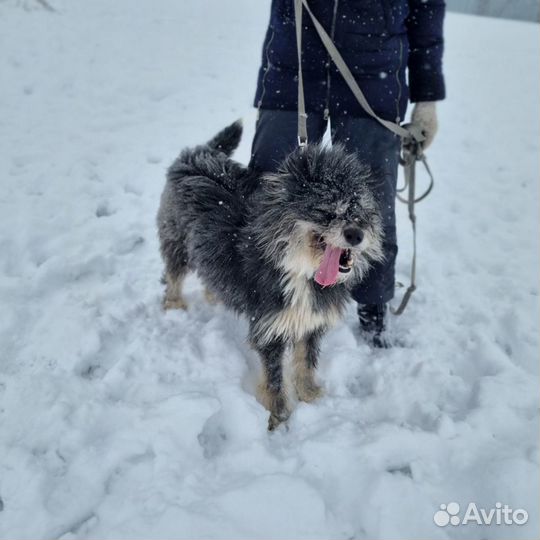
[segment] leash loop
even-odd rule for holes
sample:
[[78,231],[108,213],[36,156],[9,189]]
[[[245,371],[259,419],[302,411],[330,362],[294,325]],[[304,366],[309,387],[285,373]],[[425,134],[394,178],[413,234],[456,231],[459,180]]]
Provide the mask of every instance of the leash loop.
[[409,181],[410,173],[408,173],[408,168],[415,167],[417,161],[421,161],[429,176],[429,183],[428,187],[424,193],[418,197],[414,199],[414,203],[418,203],[425,199],[431,192],[434,186],[434,178],[423,150],[423,141],[425,138],[418,127],[411,124],[407,124],[403,126],[411,132],[416,131],[417,133],[416,137],[407,139],[402,141],[402,145],[400,157],[400,163],[404,168],[404,183],[403,187],[396,189],[398,200],[403,203],[408,204],[408,199],[403,198],[398,194],[405,191],[409,186]]

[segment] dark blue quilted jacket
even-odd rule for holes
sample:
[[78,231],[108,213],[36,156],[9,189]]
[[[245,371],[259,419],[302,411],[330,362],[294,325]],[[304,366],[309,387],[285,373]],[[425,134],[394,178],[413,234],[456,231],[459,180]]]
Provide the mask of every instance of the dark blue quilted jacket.
[[[414,102],[442,100],[445,96],[444,78],[442,73],[444,0],[308,0],[311,9],[332,38],[374,110],[383,118],[395,121],[404,118],[408,99]],[[272,0],[270,21],[263,46],[262,63],[259,73],[255,106],[270,109],[297,110],[297,59],[293,0]],[[356,116],[366,116],[328,56],[308,15],[304,9],[303,22],[303,69],[307,112],[325,112],[333,116],[345,114]]]

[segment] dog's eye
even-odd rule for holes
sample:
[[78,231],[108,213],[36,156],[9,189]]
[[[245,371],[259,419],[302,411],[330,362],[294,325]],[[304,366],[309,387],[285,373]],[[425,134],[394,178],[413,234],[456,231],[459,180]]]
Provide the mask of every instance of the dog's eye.
[[328,226],[331,222],[337,218],[336,212],[329,211],[328,207],[323,208],[315,207],[311,210],[311,214],[314,220],[323,225]]
[[337,217],[338,216],[334,213],[327,213],[326,216],[327,221],[330,222],[336,219]]

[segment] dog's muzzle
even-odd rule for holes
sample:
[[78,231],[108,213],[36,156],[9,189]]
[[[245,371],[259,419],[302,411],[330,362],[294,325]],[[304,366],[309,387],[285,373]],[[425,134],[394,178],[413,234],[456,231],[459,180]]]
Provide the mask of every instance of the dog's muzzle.
[[[339,273],[349,273],[353,267],[354,261],[352,255],[351,249],[342,249],[342,251],[339,260]],[[324,252],[327,245],[325,241],[324,236],[320,235],[316,235],[314,243],[316,248]],[[362,236],[363,239],[363,233]]]
[[323,235],[318,234],[313,236],[313,246],[317,251],[322,252],[322,259],[316,272],[314,278],[317,283],[323,287],[334,285],[338,282],[338,275],[348,274],[351,270],[354,262],[350,248],[345,248],[328,243]]

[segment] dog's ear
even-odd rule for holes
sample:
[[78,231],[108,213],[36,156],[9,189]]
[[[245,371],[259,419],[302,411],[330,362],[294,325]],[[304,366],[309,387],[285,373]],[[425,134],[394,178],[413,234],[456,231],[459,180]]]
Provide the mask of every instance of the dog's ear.
[[317,154],[319,145],[308,145],[305,150],[298,148],[289,154],[282,163],[280,167],[279,172],[293,181],[298,185],[309,181],[313,176],[313,166],[316,161],[314,154]]
[[286,175],[275,173],[268,173],[262,176],[261,183],[263,188],[267,196],[274,202],[283,202],[287,200],[287,186],[286,184],[287,180]]

